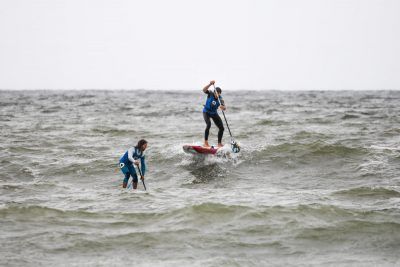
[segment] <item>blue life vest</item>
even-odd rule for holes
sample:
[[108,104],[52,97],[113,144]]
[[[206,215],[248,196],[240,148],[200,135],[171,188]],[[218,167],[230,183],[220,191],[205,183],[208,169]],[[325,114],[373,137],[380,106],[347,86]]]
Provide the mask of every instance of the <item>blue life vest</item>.
[[[213,115],[217,114],[218,106],[219,108],[220,104],[218,100],[215,97],[213,93],[209,93],[205,104],[203,109],[203,113],[207,113],[211,115]],[[222,100],[222,98],[223,97],[219,96],[219,99]]]
[[[134,151],[132,158],[133,157],[135,159],[139,159],[144,160],[144,153],[135,147],[133,147]],[[130,150],[126,151],[124,155],[120,158],[120,163],[125,163],[125,165],[130,165],[134,164],[129,160],[129,154],[128,156],[129,151]]]

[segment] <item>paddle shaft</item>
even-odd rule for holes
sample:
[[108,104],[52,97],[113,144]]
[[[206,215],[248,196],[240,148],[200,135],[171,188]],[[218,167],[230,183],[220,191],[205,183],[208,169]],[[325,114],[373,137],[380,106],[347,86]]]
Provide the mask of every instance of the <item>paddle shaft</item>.
[[[143,176],[141,171],[140,166],[137,166],[139,173],[141,177]],[[145,191],[147,191],[144,181],[144,180],[141,179],[144,187]]]
[[[228,129],[229,133],[231,137],[232,138],[234,137],[232,136],[230,128],[225,115],[224,111],[221,109],[222,113]],[[217,91],[216,90],[215,86],[213,83],[214,91],[215,92],[217,93],[217,99],[219,104],[221,105],[221,103],[219,99],[219,95]]]

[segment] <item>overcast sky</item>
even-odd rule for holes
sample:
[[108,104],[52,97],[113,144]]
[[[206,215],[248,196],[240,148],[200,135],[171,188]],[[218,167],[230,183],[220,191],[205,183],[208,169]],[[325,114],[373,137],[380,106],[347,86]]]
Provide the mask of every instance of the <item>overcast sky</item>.
[[94,0],[0,0],[0,89],[134,89],[138,88],[159,89],[197,89],[213,78],[224,89],[400,89],[400,0],[392,0],[197,0],[112,0],[108,1]]

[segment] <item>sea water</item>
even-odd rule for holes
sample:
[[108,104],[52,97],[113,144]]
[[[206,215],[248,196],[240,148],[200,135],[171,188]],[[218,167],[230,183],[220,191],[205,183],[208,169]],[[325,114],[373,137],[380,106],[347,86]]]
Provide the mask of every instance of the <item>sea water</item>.
[[[227,107],[226,114],[232,133],[243,149],[233,159],[214,157],[197,158],[183,152],[182,144],[202,144],[205,126],[202,115],[205,97],[202,91],[0,91],[0,266],[291,266],[349,265],[356,266],[400,266],[400,91],[230,91],[226,89],[223,94]],[[146,193],[140,182],[136,191],[121,188],[123,176],[118,167],[118,159],[141,138],[148,139],[146,185]],[[217,144],[217,127],[212,125],[209,143]],[[229,133],[225,124],[224,142],[229,145]]]

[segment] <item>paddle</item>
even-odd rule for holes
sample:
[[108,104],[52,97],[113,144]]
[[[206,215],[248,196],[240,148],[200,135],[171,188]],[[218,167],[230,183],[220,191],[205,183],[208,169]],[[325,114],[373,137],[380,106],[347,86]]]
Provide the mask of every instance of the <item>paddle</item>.
[[[143,176],[141,171],[140,166],[137,166],[137,168],[141,177]],[[144,181],[144,180],[141,179],[142,182],[144,187],[145,191],[147,191]]]
[[[236,153],[240,152],[240,147],[236,142],[233,137],[226,118],[224,111],[221,109],[222,112],[231,138],[231,147],[233,152]],[[219,100],[219,95],[214,84],[213,83],[214,90],[214,94],[218,95],[217,96],[218,103],[221,105],[220,98]]]

